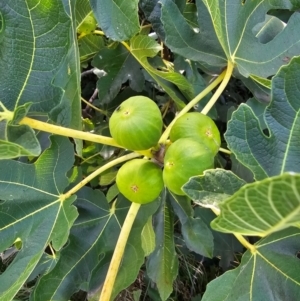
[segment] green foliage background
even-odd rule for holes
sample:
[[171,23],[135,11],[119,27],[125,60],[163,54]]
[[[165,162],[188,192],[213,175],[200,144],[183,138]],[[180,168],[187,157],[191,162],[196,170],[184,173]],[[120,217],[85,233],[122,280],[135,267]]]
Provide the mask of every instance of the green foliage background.
[[[47,123],[98,134],[109,135],[107,122],[113,111],[124,99],[134,95],[145,95],[155,100],[164,113],[164,122],[169,125],[177,112],[207,87],[224,68],[233,66],[232,78],[216,105],[209,113],[225,134],[221,145],[230,149],[232,155],[217,155],[215,169],[207,170],[204,175],[192,178],[182,187],[187,196],[179,197],[164,190],[155,202],[141,207],[133,225],[114,288],[112,300],[138,279],[150,285],[140,293],[154,300],[177,300],[176,280],[183,279],[180,260],[191,255],[206,262],[210,258],[220,258],[219,266],[224,274],[209,282],[198,275],[189,298],[205,300],[247,301],[252,300],[298,300],[300,292],[299,257],[300,237],[300,91],[300,24],[300,1],[200,0],[142,0],[138,1],[112,0],[80,0],[22,1],[0,0],[0,160],[0,300],[21,300],[21,291],[30,286],[26,300],[68,300],[79,290],[88,292],[88,300],[97,300],[123,223],[131,203],[119,193],[114,181],[118,168],[113,167],[96,177],[74,195],[64,198],[66,193],[94,171],[127,153],[113,146],[59,136],[35,130],[23,122],[28,117]],[[92,100],[96,110],[82,109],[81,97],[91,97],[91,88],[80,73],[89,69],[91,81],[98,90],[98,98]],[[97,26],[81,34],[76,31],[91,16],[96,19]],[[207,92],[207,97],[192,109],[200,112],[212,96]],[[199,277],[208,284],[207,289],[195,289]],[[238,266],[229,271],[231,261],[237,261]],[[12,252],[13,260],[5,265],[5,260]],[[231,170],[226,165],[230,160]]]

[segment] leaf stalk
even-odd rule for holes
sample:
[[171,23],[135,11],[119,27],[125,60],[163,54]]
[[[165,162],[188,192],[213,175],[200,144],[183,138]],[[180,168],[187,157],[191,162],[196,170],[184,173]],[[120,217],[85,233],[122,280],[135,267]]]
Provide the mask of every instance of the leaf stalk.
[[108,301],[110,300],[114,285],[119,268],[124,252],[127,241],[134,221],[141,205],[142,204],[132,203],[128,212],[120,233],[108,270],[102,290],[99,301]]
[[232,75],[234,67],[234,65],[232,62],[228,61],[228,63],[225,75],[222,81],[222,82],[214,94],[206,105],[201,112],[202,114],[206,115],[210,110],[218,99],[226,87]]
[[159,141],[159,144],[164,144],[165,142],[168,138],[172,127],[175,123],[177,119],[186,113],[191,109],[203,98],[221,82],[225,76],[226,72],[227,71],[223,71],[216,79],[201,92],[186,105],[177,115],[169,125],[164,132],[161,137]]
[[[120,148],[124,148],[117,143],[113,138],[105,136],[90,133],[59,126],[33,119],[28,117],[24,117],[18,124],[25,124],[36,130],[38,130],[55,134],[62,136],[71,137],[75,139],[78,139],[108,145]],[[154,157],[150,150],[135,151],[149,158]]]
[[125,155],[114,160],[97,169],[83,180],[71,189],[60,197],[61,200],[64,200],[68,198],[79,190],[100,174],[110,168],[116,165],[121,163],[132,159],[141,156],[141,154],[135,153],[131,153],[126,155]]

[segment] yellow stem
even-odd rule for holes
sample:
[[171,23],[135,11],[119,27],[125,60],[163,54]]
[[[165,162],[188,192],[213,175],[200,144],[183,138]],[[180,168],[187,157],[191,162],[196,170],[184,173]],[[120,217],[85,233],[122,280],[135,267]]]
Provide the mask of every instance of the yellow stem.
[[242,235],[237,233],[233,233],[233,234],[241,244],[253,254],[256,252],[256,247],[248,242]]
[[234,68],[234,64],[232,62],[228,61],[228,63],[226,71],[224,78],[222,82],[212,97],[206,105],[201,112],[202,114],[206,115],[210,110],[213,106],[219,97],[226,87],[230,79]]
[[223,71],[215,80],[200,93],[185,106],[177,115],[169,125],[162,135],[159,141],[160,144],[165,143],[165,142],[169,136],[172,127],[178,118],[185,114],[186,113],[192,108],[203,98],[220,83],[223,79],[225,75],[226,71]]
[[[253,254],[256,252],[256,247],[248,242],[241,234],[232,232],[234,233],[231,233],[234,235],[241,244]],[[215,216],[219,216],[221,212],[220,213],[220,209],[213,207],[211,207],[211,210],[217,215]]]
[[231,155],[231,151],[228,150],[220,147],[219,150],[219,151],[229,155]]
[[141,205],[136,203],[132,203],[128,212],[120,233],[114,252],[112,259],[110,263],[109,267],[102,290],[99,301],[109,301],[112,293],[115,281],[124,252],[127,241],[134,221]]
[[121,43],[131,54],[131,50],[130,47],[126,42],[122,41]]
[[34,129],[51,133],[63,136],[70,137],[83,140],[99,143],[113,146],[117,147],[122,148],[122,146],[118,145],[114,139],[113,138],[104,136],[76,130],[63,127],[47,123],[27,117],[24,117],[20,122],[20,124],[24,124],[29,126]]
[[2,111],[0,111],[0,121],[4,120],[8,120],[8,121],[12,120],[14,116],[14,112],[12,112],[6,109],[6,107],[2,104],[4,103],[0,102],[0,109],[2,109]]
[[110,162],[99,168],[92,173],[79,183],[67,192],[61,195],[59,199],[64,200],[68,198],[72,195],[74,194],[93,179],[108,169],[118,164],[129,160],[137,157],[141,156],[140,154],[136,153],[132,153],[125,155],[114,160]]
[[146,24],[148,25],[143,25],[140,27],[140,31],[143,29],[148,28],[152,28],[152,24]]
[[[56,134],[62,136],[71,137],[77,139],[94,142],[98,143],[112,146],[120,148],[124,148],[117,143],[113,138],[105,136],[90,133],[67,128],[47,123],[33,119],[28,117],[24,117],[18,124],[24,124],[29,126],[34,129],[51,133]],[[143,150],[135,151],[138,153],[152,159],[153,155],[150,148],[147,150]]]
[[96,34],[103,36],[105,36],[105,33],[102,31],[98,30],[94,30],[93,33]]

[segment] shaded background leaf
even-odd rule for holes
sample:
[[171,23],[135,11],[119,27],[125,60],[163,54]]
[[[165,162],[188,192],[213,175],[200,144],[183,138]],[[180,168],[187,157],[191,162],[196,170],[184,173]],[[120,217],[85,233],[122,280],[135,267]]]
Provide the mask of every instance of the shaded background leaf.
[[202,220],[202,219],[194,216],[194,211],[192,207],[190,199],[184,196],[170,195],[170,201],[174,210],[180,221],[181,225],[181,229],[182,235],[186,245],[190,250],[206,257],[211,258],[213,253],[213,237],[210,229]]
[[119,44],[115,49],[111,49],[107,48],[100,50],[94,58],[92,62],[93,66],[105,71],[105,75],[98,80],[97,85],[99,98],[102,103],[108,103],[112,101],[120,91],[122,84],[128,81],[131,88],[136,91],[140,93],[143,89],[144,83],[144,77],[140,69],[141,69],[139,64],[123,45]]
[[195,213],[195,217],[201,218],[202,221],[209,227],[211,232],[213,236],[213,256],[220,259],[219,266],[225,271],[226,271],[232,268],[232,262],[238,262],[237,254],[243,252],[243,247],[233,234],[227,234],[216,231],[210,228],[210,223],[215,219],[216,215],[212,211],[206,208],[197,207],[194,211]]
[[138,0],[133,0],[128,2],[127,0],[90,0],[90,3],[96,18],[100,27],[104,32],[106,36],[113,40],[120,41],[128,40],[138,33],[140,29],[138,15]]
[[296,255],[300,248],[300,231],[296,228],[290,228],[273,234],[255,244],[256,252],[252,253],[248,250],[243,257],[240,266],[232,271],[227,272],[221,277],[219,277],[208,284],[206,292],[201,300],[204,301],[218,300],[223,301],[238,301],[261,300],[275,301],[280,300],[297,300],[299,295],[300,277],[298,272],[299,260]]
[[[152,281],[156,283],[158,291],[160,296],[163,301],[168,299],[173,290],[173,283],[177,276],[178,270],[178,259],[177,255],[175,251],[174,234],[173,224],[174,220],[173,213],[171,209],[166,205],[165,201],[166,195],[163,198],[163,201],[160,207],[158,212],[154,216],[154,228],[156,236],[156,246],[155,250],[151,253],[147,260],[146,264],[147,274]],[[166,194],[166,191],[162,193]]]

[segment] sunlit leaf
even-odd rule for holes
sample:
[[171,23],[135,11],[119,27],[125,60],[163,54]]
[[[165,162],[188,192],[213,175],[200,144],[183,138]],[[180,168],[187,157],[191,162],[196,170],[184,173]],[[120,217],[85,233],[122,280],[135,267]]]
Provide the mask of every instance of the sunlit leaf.
[[220,204],[221,214],[212,223],[212,227],[216,230],[229,233],[233,232],[245,235],[265,236],[273,232],[292,226],[299,225],[300,211],[300,174],[282,174],[284,175],[266,179],[261,181],[246,185],[224,202]]
[[189,182],[184,185],[182,189],[192,200],[203,207],[219,210],[219,204],[235,193],[237,191],[244,185],[245,185],[245,181],[239,178],[232,172],[221,169],[215,169],[213,170],[206,170],[203,176],[192,177]]

